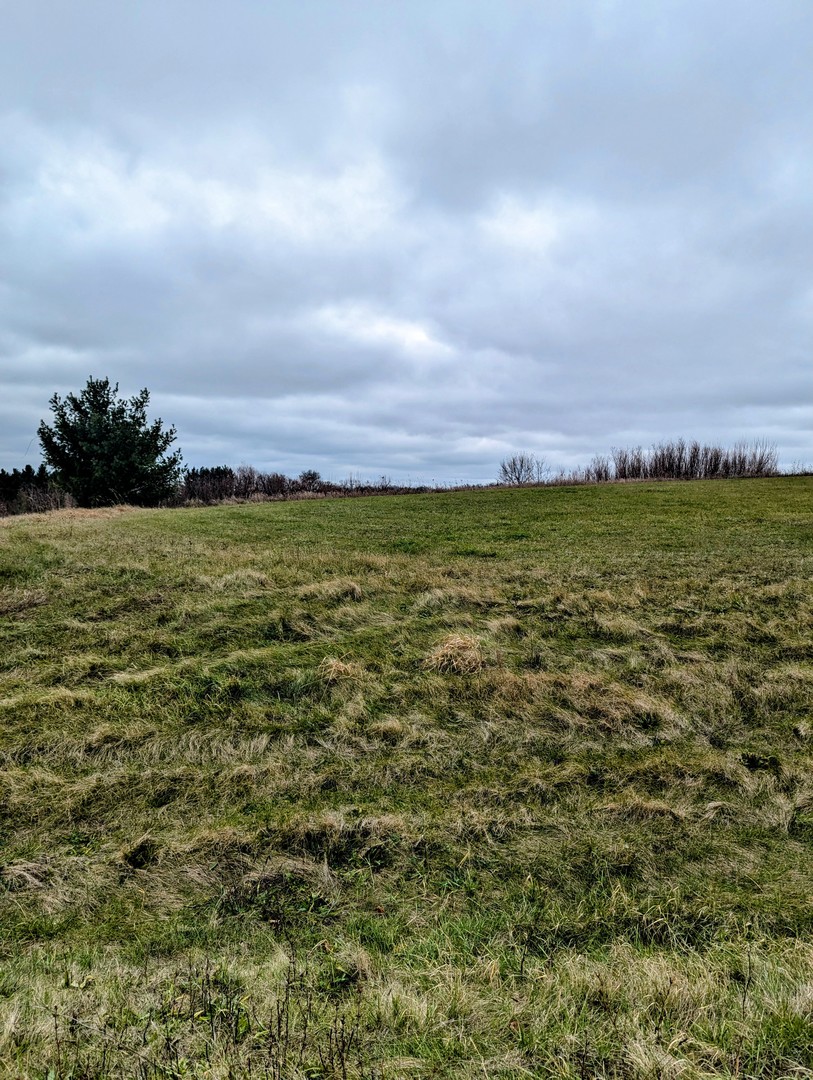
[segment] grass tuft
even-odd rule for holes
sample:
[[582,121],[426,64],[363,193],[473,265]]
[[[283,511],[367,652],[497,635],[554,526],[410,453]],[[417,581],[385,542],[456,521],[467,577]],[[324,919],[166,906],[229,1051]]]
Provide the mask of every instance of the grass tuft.
[[460,675],[473,674],[481,671],[485,663],[480,639],[472,635],[450,634],[434,647],[424,660],[424,666],[427,670]]
[[319,675],[327,684],[333,684],[358,680],[363,674],[363,670],[358,664],[331,657],[326,657],[321,662],[318,668]]
[[360,586],[355,581],[345,578],[340,578],[332,580],[318,582],[304,586],[299,591],[299,595],[305,599],[316,600],[329,604],[335,604],[345,600],[360,602],[363,597],[363,592]]

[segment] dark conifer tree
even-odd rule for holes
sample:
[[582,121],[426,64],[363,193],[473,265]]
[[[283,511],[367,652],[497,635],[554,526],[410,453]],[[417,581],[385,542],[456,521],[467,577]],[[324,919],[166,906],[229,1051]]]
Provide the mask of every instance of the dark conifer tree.
[[124,502],[140,505],[155,505],[172,497],[177,487],[181,469],[181,452],[167,453],[176,438],[175,427],[164,430],[161,418],[151,422],[147,420],[148,390],[144,389],[129,400],[118,398],[118,384],[112,386],[108,379],[89,378],[85,389],[79,395],[69,394],[63,399],[55,393],[50,401],[53,420],[51,426],[41,421],[38,431],[44,457],[57,483],[72,495],[81,506],[96,506]]

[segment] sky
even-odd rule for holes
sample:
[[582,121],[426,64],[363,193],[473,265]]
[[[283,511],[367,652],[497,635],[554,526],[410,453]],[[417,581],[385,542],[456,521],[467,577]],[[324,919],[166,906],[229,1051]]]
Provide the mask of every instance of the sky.
[[40,462],[37,428],[53,393],[79,392],[89,377],[109,377],[126,397],[148,387],[151,414],[174,426],[187,465],[248,464],[293,475],[314,467],[325,477],[447,483],[489,482],[508,453],[530,450],[555,469],[587,463],[594,453],[681,436],[726,444],[763,437],[777,445],[784,468],[813,462],[813,64],[813,4],[805,0],[336,0],[0,0],[0,468]]

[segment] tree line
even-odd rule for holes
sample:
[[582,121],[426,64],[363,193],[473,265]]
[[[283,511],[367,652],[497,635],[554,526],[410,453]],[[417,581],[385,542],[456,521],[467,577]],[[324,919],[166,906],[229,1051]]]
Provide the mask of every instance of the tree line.
[[[423,485],[398,485],[384,475],[374,482],[351,477],[339,482],[323,479],[316,470],[307,470],[292,478],[278,472],[264,472],[247,464],[236,467],[222,466],[183,469],[174,488],[159,502],[147,503],[142,499],[121,500],[112,493],[108,499],[100,499],[91,505],[100,506],[126,501],[134,505],[158,505],[170,507],[209,505],[226,502],[264,501],[329,497],[355,497],[385,494],[423,493],[445,489]],[[59,485],[44,464],[35,470],[30,464],[21,469],[0,470],[0,516],[40,512],[85,505]]]
[[149,391],[145,388],[129,400],[120,397],[117,383],[90,377],[80,394],[53,395],[49,403],[53,415],[50,424],[43,420],[37,428],[44,462],[36,471],[31,465],[8,472],[0,469],[0,514],[26,513],[70,506],[91,507],[126,503],[143,506],[205,504],[231,500],[251,500],[426,491],[430,488],[394,485],[386,475],[373,483],[350,478],[341,483],[324,480],[316,470],[304,470],[295,479],[278,472],[263,472],[245,464],[235,469],[227,465],[184,469],[180,451],[171,449],[176,439],[175,427],[165,428],[162,419],[148,420]]
[[[426,492],[439,487],[394,485],[386,475],[373,482],[350,478],[340,483],[324,480],[316,470],[305,470],[293,479],[279,472],[262,472],[249,465],[184,468],[180,451],[171,449],[176,440],[175,427],[165,428],[162,419],[148,420],[149,392],[145,388],[129,400],[119,397],[118,386],[107,379],[90,378],[80,394],[53,395],[49,403],[53,418],[37,427],[44,461],[36,470],[30,465],[10,471],[0,470],[0,515],[41,511],[73,505],[88,507],[127,503],[144,506],[205,504],[232,501]],[[771,476],[779,473],[777,447],[763,440],[726,447],[679,439],[655,444],[650,448],[614,448],[609,456],[597,455],[587,466],[555,473],[541,456],[519,451],[501,461],[496,484],[513,486],[603,483],[637,480],[677,480]]]
[[199,503],[208,504],[232,500],[242,501],[333,496],[357,496],[379,494],[421,493],[439,489],[426,486],[395,485],[388,476],[382,476],[376,481],[365,481],[352,477],[340,482],[323,479],[317,470],[305,470],[296,477],[290,477],[278,472],[263,472],[249,465],[242,465],[234,469],[228,466],[222,466],[187,469],[184,473],[178,491],[178,499],[182,504]]

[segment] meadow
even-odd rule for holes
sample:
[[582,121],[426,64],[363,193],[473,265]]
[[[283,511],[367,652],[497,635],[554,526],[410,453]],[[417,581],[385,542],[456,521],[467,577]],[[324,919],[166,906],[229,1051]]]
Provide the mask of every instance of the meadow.
[[813,477],[537,488],[150,510],[65,511],[0,520],[0,1077],[69,1080],[111,1077],[343,1078],[347,1077],[813,1078]]

